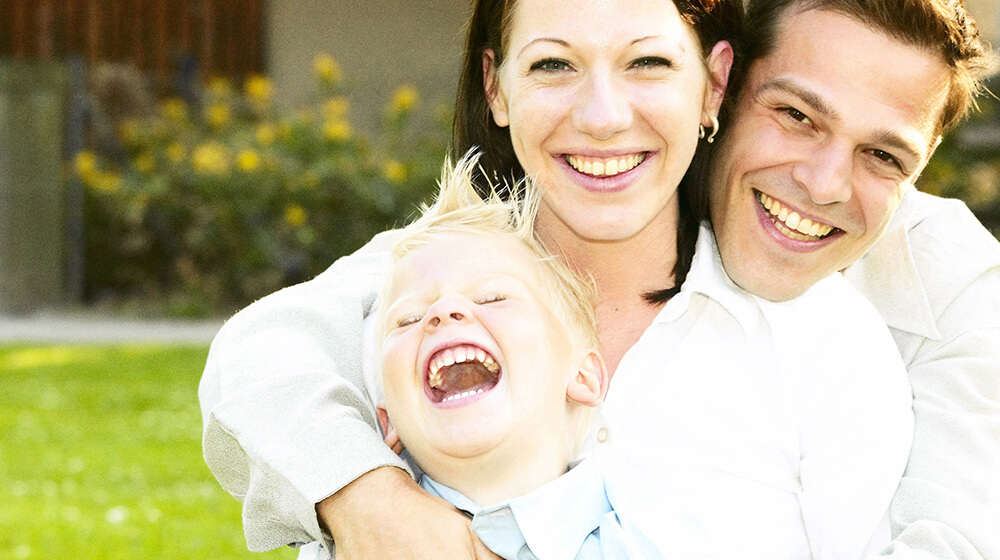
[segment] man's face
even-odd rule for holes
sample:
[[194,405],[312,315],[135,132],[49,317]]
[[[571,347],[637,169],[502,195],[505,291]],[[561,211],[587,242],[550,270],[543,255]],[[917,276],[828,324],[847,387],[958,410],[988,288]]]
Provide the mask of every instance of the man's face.
[[936,145],[939,118],[948,93],[949,69],[938,54],[902,43],[847,16],[827,11],[788,12],[782,19],[773,53],[752,64],[728,132],[712,167],[710,200],[712,221],[725,269],[739,287],[769,300],[782,301],[797,297],[822,278],[842,269],[861,257],[885,229],[906,187],[914,182]]

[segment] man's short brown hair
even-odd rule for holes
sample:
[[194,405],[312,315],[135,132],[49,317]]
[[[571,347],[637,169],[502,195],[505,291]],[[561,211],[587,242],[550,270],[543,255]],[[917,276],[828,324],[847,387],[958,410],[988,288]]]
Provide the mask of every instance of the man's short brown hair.
[[995,66],[995,58],[992,52],[983,42],[976,24],[961,0],[749,0],[746,19],[743,67],[748,71],[755,61],[768,56],[774,49],[787,15],[812,10],[822,10],[843,14],[907,44],[939,54],[951,70],[950,90],[939,122],[938,133],[947,131],[959,123],[975,105],[975,96],[983,90],[983,81]]

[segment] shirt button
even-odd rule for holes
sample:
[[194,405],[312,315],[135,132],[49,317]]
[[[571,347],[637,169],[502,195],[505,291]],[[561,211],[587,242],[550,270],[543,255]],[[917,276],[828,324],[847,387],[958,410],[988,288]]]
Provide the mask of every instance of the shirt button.
[[607,428],[600,428],[597,433],[596,439],[600,443],[604,443],[607,441],[609,434]]

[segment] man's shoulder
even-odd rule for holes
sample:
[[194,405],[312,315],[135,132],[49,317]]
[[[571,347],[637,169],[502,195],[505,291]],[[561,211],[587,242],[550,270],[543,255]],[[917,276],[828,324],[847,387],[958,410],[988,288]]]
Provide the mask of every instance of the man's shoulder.
[[947,274],[952,277],[963,274],[977,274],[987,269],[1000,265],[1000,243],[982,224],[962,201],[942,198],[918,191],[908,194],[891,227],[904,231],[908,239],[912,255],[920,270],[933,273],[947,269]]

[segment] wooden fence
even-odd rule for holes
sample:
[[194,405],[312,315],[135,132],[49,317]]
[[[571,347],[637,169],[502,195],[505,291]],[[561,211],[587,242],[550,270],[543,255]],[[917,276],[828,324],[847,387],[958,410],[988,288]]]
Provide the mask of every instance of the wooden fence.
[[264,0],[0,0],[0,57],[19,59],[60,59],[69,55],[80,55],[91,65],[101,62],[130,62],[153,79],[158,88],[170,87],[182,65],[193,63],[202,77],[223,76],[239,83],[249,74],[263,71],[263,22]]

